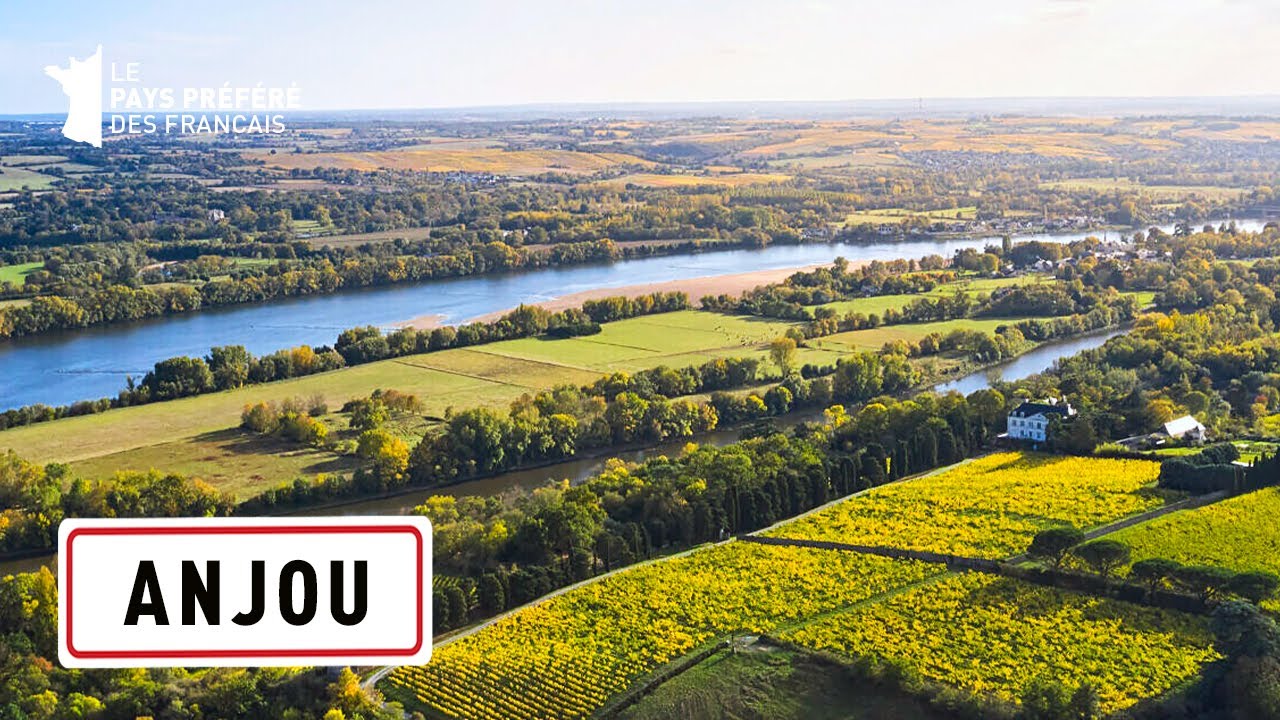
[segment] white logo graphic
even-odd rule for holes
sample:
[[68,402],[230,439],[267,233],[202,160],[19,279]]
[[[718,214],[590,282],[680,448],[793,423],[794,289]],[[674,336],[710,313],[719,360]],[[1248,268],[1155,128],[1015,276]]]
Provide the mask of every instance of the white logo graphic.
[[63,91],[70,99],[68,116],[62,130],[63,135],[70,140],[88,143],[95,147],[102,148],[102,46],[98,45],[95,53],[80,62],[71,56],[67,68],[51,65],[45,67],[45,73],[60,83]]

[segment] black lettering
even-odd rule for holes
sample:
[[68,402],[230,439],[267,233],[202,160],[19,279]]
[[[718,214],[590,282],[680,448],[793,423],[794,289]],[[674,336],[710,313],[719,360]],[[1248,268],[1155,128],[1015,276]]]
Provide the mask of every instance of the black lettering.
[[182,561],[182,625],[195,625],[195,606],[198,602],[208,625],[219,625],[220,591],[220,561],[206,561],[206,580],[202,579],[194,561]]
[[[124,623],[126,625],[137,625],[140,615],[153,615],[156,625],[168,625],[169,623],[157,575],[153,561],[140,561]],[[150,602],[144,602],[143,598],[145,592]]]
[[[314,617],[317,604],[317,582],[314,569],[308,562],[295,560],[285,564],[280,573],[279,582],[279,600],[281,616],[289,624],[297,626],[307,624]],[[303,582],[303,610],[295,612],[293,598],[293,578],[294,574],[301,574]]]
[[342,561],[331,561],[331,614],[336,622],[346,626],[356,625],[362,621],[367,613],[367,560],[354,561],[355,570],[354,607],[352,612],[347,614],[344,610],[343,597],[344,584],[343,577],[344,573]]
[[231,618],[236,625],[246,626],[255,624],[263,617],[265,608],[265,561],[251,561],[251,609],[247,612],[242,612]]

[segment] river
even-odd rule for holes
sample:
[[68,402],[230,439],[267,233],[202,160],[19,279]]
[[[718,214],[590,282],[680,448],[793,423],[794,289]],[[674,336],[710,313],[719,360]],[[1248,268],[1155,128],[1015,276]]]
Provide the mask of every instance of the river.
[[[181,355],[204,356],[212,345],[242,344],[257,355],[302,344],[332,344],[341,330],[360,325],[392,326],[422,315],[441,315],[450,323],[467,321],[493,312],[582,291],[826,263],[840,256],[852,260],[886,260],[939,254],[947,258],[960,249],[1000,242],[996,237],[892,240],[877,243],[784,245],[628,260],[613,263],[550,268],[510,274],[478,276],[390,286],[221,308],[130,323],[122,323],[0,342],[0,410],[38,403],[57,406],[80,400],[114,396],[125,386],[126,375],[140,379],[158,360]],[[1064,243],[1099,232],[1018,236],[1018,241],[1035,240]],[[1260,229],[1262,221],[1237,221],[1241,229]]]
[[[629,462],[638,462],[650,457],[678,454],[688,441],[683,439],[644,449],[610,453],[598,457],[582,458],[539,468],[520,470],[440,488],[417,490],[399,495],[298,512],[304,516],[405,515],[430,497],[444,495],[459,497],[495,495],[514,490],[532,490],[554,479],[580,482],[602,470],[608,458],[616,457]],[[940,392],[956,390],[965,395],[988,386],[995,376],[1007,381],[1016,380],[1051,368],[1057,360],[1102,345],[1108,338],[1124,333],[1124,329],[1112,329],[1043,344],[1013,360],[937,385],[934,389]],[[0,562],[0,578],[9,573],[30,572],[42,566],[55,567],[56,554]],[[696,442],[718,446],[737,441],[738,431],[722,430],[700,436]],[[818,413],[807,411],[779,420],[780,424],[792,424],[818,418]]]

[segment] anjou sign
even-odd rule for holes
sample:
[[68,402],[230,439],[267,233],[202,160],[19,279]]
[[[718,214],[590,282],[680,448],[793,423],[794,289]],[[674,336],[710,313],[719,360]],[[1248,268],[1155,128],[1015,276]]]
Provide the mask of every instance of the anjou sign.
[[424,664],[430,657],[431,527],[424,517],[354,517],[348,518],[259,519],[67,520],[59,529],[59,659],[67,667],[219,666]]

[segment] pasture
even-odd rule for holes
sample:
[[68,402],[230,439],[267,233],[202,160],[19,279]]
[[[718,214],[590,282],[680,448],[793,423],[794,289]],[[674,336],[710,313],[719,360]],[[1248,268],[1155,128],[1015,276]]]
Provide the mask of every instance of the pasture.
[[993,334],[999,327],[1015,324],[1026,317],[1017,318],[962,318],[944,321],[893,325],[845,332],[827,336],[813,342],[817,347],[829,349],[834,345],[851,350],[879,350],[885,343],[900,340],[913,343],[932,333],[944,335],[955,330],[970,330]]
[[0,192],[4,192],[28,190],[39,190],[51,187],[58,178],[20,167],[0,166]]
[[845,225],[869,224],[882,225],[899,224],[905,220],[918,218],[933,222],[964,221],[976,219],[977,211],[976,206],[963,207],[922,211],[914,211],[901,208],[890,208],[859,210],[847,216]]
[[971,296],[990,293],[1000,288],[1054,281],[1048,275],[1030,274],[1010,278],[985,278],[973,277],[950,283],[940,285],[925,293],[884,295],[832,302],[819,306],[833,309],[840,315],[855,313],[883,315],[887,309],[900,309],[920,298],[936,299],[940,297],[949,297],[959,291]]
[[[450,408],[486,407],[503,408],[522,395],[562,384],[588,384],[603,374],[617,370],[631,371],[662,365],[685,366],[724,356],[767,357],[766,344],[789,328],[790,323],[696,311],[684,311],[608,323],[600,335],[562,340],[531,338],[403,357],[267,384],[59,420],[0,432],[0,448],[15,450],[20,456],[38,462],[69,462],[89,477],[108,475],[116,469],[180,470],[242,493],[263,489],[298,475],[341,469],[337,456],[317,451],[295,452],[273,443],[250,442],[237,428],[244,405],[320,395],[334,410],[350,399],[366,396],[376,389],[394,389],[420,397],[427,417],[443,417]],[[801,353],[800,362],[834,362],[835,355],[816,350]]]
[[45,263],[37,261],[35,262],[7,265],[0,265],[0,283],[9,283],[21,286],[24,282],[26,276],[33,272],[42,268]]
[[[721,357],[754,357],[762,361],[762,378],[778,372],[767,359],[767,344],[794,324],[786,321],[689,310],[606,323],[598,335],[566,339],[528,338],[398,358],[277,382],[0,431],[0,450],[11,449],[33,462],[70,462],[87,477],[102,477],[117,469],[182,471],[245,494],[303,475],[343,468],[339,456],[317,451],[297,453],[273,445],[249,442],[237,428],[243,406],[259,402],[276,402],[295,397],[323,397],[331,409],[381,388],[411,393],[423,400],[425,417],[442,418],[451,410],[478,406],[504,408],[521,395],[563,384],[589,384],[603,374],[618,371],[632,372],[662,365],[677,367],[696,365]],[[797,355],[798,364],[832,365],[852,350],[876,350],[894,338],[915,341],[928,334],[965,328],[990,332],[1010,319],[962,319],[942,322],[899,325],[842,333],[810,341]],[[941,296],[959,287],[969,292],[986,292],[1012,283],[1042,281],[1038,276],[1007,279],[973,279],[937,288],[926,295]],[[854,300],[840,305],[863,312],[908,302],[916,296],[902,295]]]
[[1087,191],[1105,193],[1113,193],[1117,192],[1142,194],[1159,201],[1182,201],[1196,196],[1214,200],[1237,200],[1247,193],[1246,189],[1203,185],[1148,185],[1126,178],[1117,179],[1107,178],[1077,178],[1041,183],[1042,188],[1072,191]]

